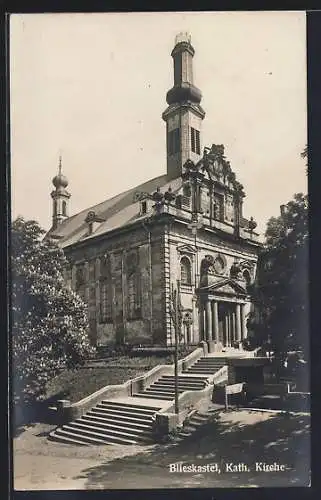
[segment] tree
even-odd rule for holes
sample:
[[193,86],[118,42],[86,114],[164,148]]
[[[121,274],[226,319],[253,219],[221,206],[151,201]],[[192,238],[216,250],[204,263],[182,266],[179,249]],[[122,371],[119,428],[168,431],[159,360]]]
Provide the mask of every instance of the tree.
[[254,302],[258,313],[250,326],[257,331],[262,340],[270,339],[273,349],[280,354],[285,353],[293,348],[302,349],[307,356],[308,350],[308,215],[308,198],[301,193],[294,195],[294,199],[283,207],[281,215],[277,217],[273,217],[269,220],[265,234],[266,244],[259,258],[257,282],[253,287]]
[[45,232],[36,221],[25,221],[21,216],[12,223],[12,346],[14,382],[13,386],[15,402],[26,403],[41,399],[45,395],[46,383],[62,369],[76,367],[94,352],[88,337],[88,323],[86,305],[65,283],[63,272],[67,262],[63,252],[52,240],[42,238]]
[[309,165],[308,150],[308,146],[306,145],[301,154],[301,158],[302,158],[306,160],[306,171],[308,175],[309,172]]

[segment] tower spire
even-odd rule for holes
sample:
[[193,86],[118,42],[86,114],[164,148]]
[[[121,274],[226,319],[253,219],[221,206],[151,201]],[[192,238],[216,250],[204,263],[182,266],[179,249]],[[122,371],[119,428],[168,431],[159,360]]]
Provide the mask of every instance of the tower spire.
[[55,188],[56,189],[51,192],[51,196],[53,201],[53,213],[52,217],[53,223],[52,227],[55,228],[68,217],[68,205],[71,195],[66,189],[68,185],[68,181],[67,177],[62,174],[62,157],[60,154],[59,158],[58,169],[58,174],[51,180]]
[[60,154],[59,159],[58,174],[60,177],[62,173],[62,157]]
[[206,114],[200,104],[202,96],[201,91],[194,85],[193,64],[193,59],[195,51],[191,43],[191,34],[180,32],[175,39],[175,45],[171,54],[174,65],[174,86],[167,92],[166,99],[168,106],[162,116],[167,126],[166,134],[167,136],[167,174],[171,179],[181,175],[183,166],[188,159],[196,162],[200,159],[201,151],[201,124]]

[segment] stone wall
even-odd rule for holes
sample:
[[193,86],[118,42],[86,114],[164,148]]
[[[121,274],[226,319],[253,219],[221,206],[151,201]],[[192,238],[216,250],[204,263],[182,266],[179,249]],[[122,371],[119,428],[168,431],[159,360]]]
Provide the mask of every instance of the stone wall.
[[[150,235],[148,228],[138,227],[125,234],[120,234],[108,238],[107,234],[102,240],[97,238],[80,245],[65,250],[69,263],[69,267],[66,271],[66,279],[70,286],[80,294],[88,305],[90,329],[90,336],[93,343],[101,346],[124,341],[131,344],[137,344],[166,343],[164,323],[165,323],[164,313],[165,305],[163,294],[165,278],[164,267],[164,226],[152,226]],[[134,250],[138,251],[140,287],[140,299],[141,309],[139,317],[129,320],[127,313],[128,290],[127,285],[126,255]],[[111,273],[114,289],[112,300],[112,317],[106,322],[101,322],[100,305],[100,262],[106,254],[110,257]],[[85,284],[80,290],[76,290],[76,267],[84,263],[85,275]]]

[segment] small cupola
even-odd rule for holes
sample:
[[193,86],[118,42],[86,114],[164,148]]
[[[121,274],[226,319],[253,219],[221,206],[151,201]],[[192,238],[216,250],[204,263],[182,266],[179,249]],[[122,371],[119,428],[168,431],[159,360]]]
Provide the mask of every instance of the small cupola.
[[58,174],[51,180],[55,188],[51,193],[51,197],[53,201],[52,220],[52,226],[54,229],[66,219],[69,217],[69,200],[71,195],[66,189],[68,185],[68,180],[66,176],[62,174],[62,158],[60,155],[59,159]]

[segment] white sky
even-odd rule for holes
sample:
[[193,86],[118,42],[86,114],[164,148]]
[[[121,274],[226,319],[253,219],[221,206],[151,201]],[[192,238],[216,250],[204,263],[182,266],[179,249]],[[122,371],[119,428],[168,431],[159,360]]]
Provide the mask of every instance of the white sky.
[[201,89],[203,96],[202,105],[206,113],[203,128],[203,145],[224,144],[226,155],[239,180],[245,187],[244,217],[254,216],[262,233],[270,216],[279,214],[279,205],[290,200],[295,192],[306,191],[305,166],[300,154],[306,143],[306,51],[305,12],[212,12],[208,13],[37,14],[11,15],[11,144],[12,216],[23,215],[26,219],[35,218],[47,230],[51,224],[51,179],[57,173],[59,153],[63,155],[63,172],[68,176],[71,199],[70,213],[76,213],[135,185],[166,172],[165,125],[160,116],[166,107],[166,92],[173,84],[172,50],[175,36],[179,31],[190,31],[195,52],[194,63],[194,83]]

